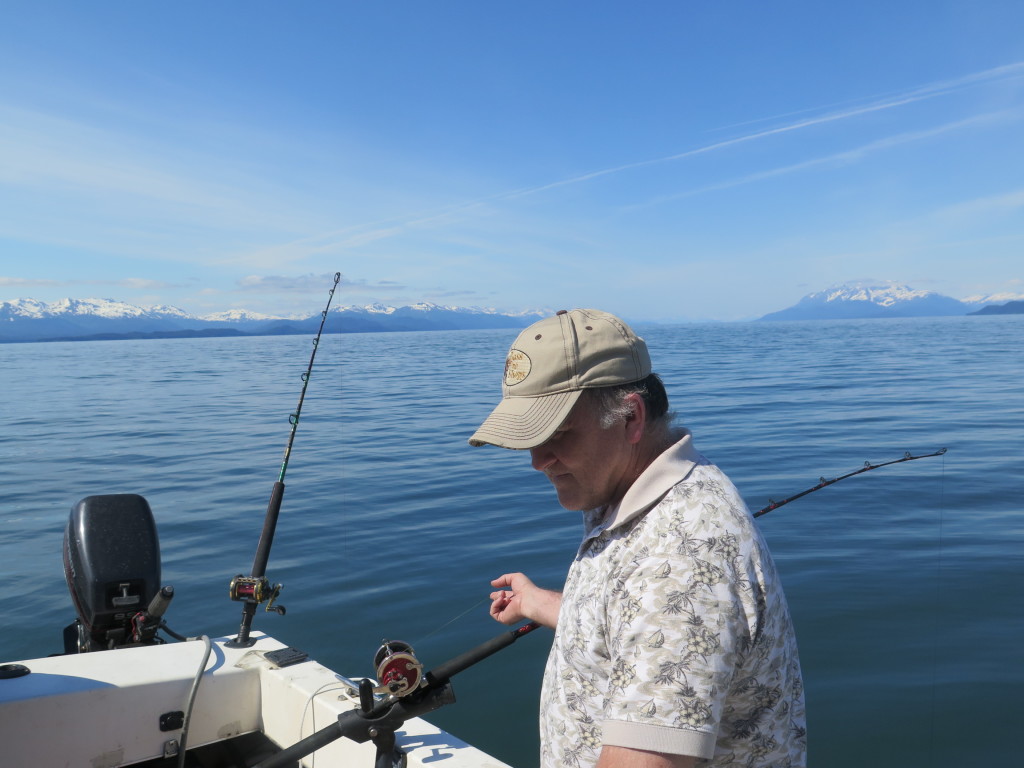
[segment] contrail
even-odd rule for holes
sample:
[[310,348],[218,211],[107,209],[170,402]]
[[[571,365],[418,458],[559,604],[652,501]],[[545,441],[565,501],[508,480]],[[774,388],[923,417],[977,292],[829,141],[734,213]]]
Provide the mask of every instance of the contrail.
[[287,250],[298,249],[330,250],[339,246],[347,247],[389,237],[415,226],[427,224],[457,215],[489,203],[525,197],[561,187],[573,185],[635,169],[674,162],[779,135],[892,109],[933,98],[982,83],[1024,77],[1024,60],[966,75],[957,78],[926,84],[908,91],[880,98],[860,106],[834,111],[713,143],[670,155],[600,169],[535,186],[502,192],[403,217],[399,216],[363,225],[358,225],[289,243],[282,247]]
[[728,189],[746,184],[827,165],[832,165],[851,162],[871,154],[904,144],[930,138],[968,127],[989,124],[1008,117],[1019,119],[1022,114],[1021,110],[1004,110],[1004,111],[982,114],[927,129],[900,134],[877,140],[864,145],[825,156],[811,159],[686,191],[657,198],[642,204],[631,205],[625,208],[637,208],[654,203],[662,203],[672,200],[718,190]]
[[818,125],[840,121],[866,114],[887,110],[949,93],[978,83],[1024,76],[1024,62],[1017,62],[954,79],[925,85],[900,95],[858,107],[809,118],[784,125],[717,142],[679,153],[602,169],[537,186],[506,193],[497,197],[501,199],[512,199],[560,187],[579,183],[629,170],[672,162],[777,135],[791,132]]

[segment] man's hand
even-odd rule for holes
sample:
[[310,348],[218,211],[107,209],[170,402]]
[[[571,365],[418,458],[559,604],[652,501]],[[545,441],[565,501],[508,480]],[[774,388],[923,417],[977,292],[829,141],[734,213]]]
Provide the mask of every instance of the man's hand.
[[535,621],[549,628],[554,628],[557,622],[561,601],[561,592],[539,588],[527,577],[521,573],[503,574],[490,584],[499,590],[490,594],[491,601],[490,615],[502,624],[510,625],[525,620]]

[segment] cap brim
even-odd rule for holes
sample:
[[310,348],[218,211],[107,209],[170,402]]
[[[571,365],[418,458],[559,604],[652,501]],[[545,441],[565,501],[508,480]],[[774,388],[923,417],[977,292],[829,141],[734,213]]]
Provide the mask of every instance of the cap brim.
[[503,399],[468,441],[473,447],[488,444],[510,449],[529,449],[541,445],[549,439],[567,417],[579,398],[582,390],[576,390],[535,397],[507,397]]

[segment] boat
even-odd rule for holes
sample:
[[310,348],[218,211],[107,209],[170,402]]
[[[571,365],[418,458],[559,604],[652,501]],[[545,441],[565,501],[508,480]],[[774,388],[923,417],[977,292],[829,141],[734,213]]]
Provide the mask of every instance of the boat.
[[[122,765],[155,768],[425,768],[439,762],[448,768],[501,768],[507,764],[429,723],[423,716],[455,701],[451,678],[537,628],[533,623],[508,631],[426,672],[409,644],[386,640],[372,657],[376,677],[347,678],[312,659],[305,651],[251,628],[258,605],[283,615],[285,608],[275,603],[281,588],[265,576],[284,491],[284,478],[323,324],[322,320],[307,367],[281,470],[273,488],[250,576],[238,575],[228,584],[228,596],[243,607],[238,635],[185,637],[170,628],[167,617],[174,595],[173,586],[162,584],[159,540],[155,518],[146,497],[130,493],[85,496],[72,507],[64,533],[63,570],[77,617],[63,631],[63,653],[0,664],[0,765],[4,768],[115,768]],[[341,278],[337,273],[330,296]]]
[[[426,673],[408,644],[386,641],[373,657],[377,678],[350,679],[323,666],[303,652],[259,631],[239,632],[238,636],[183,638],[167,626],[167,611],[175,592],[160,582],[159,548],[155,522],[146,498],[133,494],[87,496],[72,507],[64,537],[64,571],[78,618],[64,629],[64,653],[0,665],[0,764],[6,767],[114,768],[120,766],[219,768],[306,766],[323,768],[429,766],[441,760],[449,768],[499,768],[506,764],[430,724],[421,716],[455,701],[450,678],[532,630],[531,625],[507,632]],[[228,591],[247,605],[265,602],[271,611],[276,590],[260,583],[239,575]]]

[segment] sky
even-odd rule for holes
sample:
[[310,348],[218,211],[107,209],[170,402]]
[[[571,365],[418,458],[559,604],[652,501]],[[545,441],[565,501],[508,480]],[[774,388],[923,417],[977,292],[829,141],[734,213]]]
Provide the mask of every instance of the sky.
[[955,297],[1024,292],[1024,5],[1018,0],[944,0],[842,3],[736,0],[651,2],[275,1],[169,2],[6,0],[0,5],[0,299],[111,298],[143,306],[170,305],[198,315],[238,308],[275,315],[316,314],[339,271],[336,305],[431,303],[503,311],[596,307],[635,321],[743,320],[784,308],[810,293],[851,281],[893,281]]

